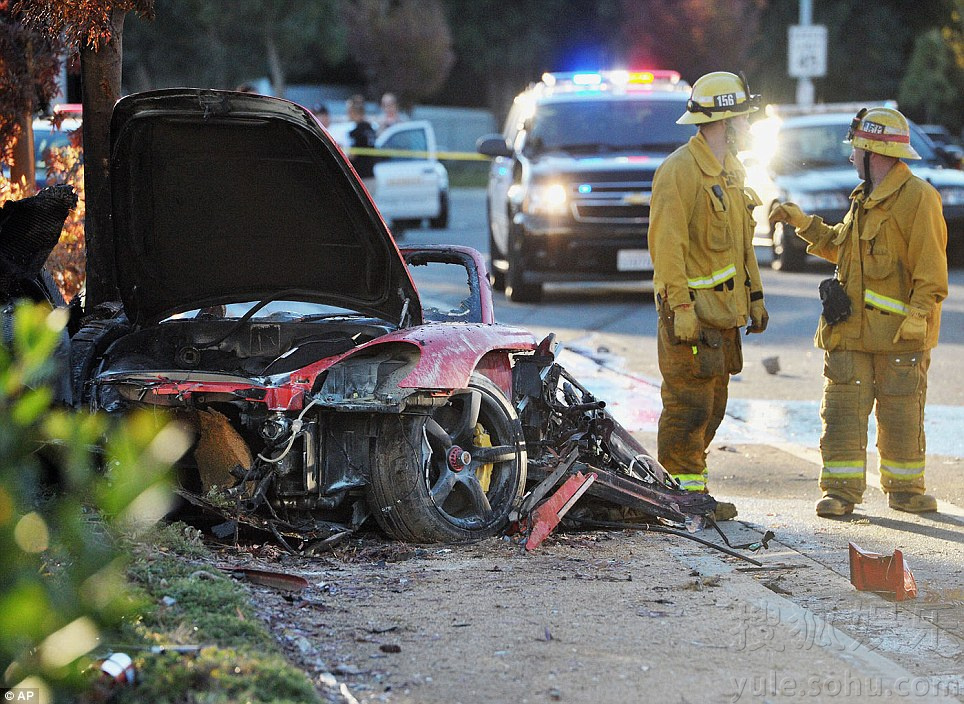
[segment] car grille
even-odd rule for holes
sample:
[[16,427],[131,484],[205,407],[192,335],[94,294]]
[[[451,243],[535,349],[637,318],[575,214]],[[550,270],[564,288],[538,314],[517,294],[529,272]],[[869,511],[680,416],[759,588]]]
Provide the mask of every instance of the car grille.
[[582,182],[572,185],[570,193],[573,217],[577,222],[592,223],[600,223],[647,224],[649,216],[652,182],[648,181],[618,182]]

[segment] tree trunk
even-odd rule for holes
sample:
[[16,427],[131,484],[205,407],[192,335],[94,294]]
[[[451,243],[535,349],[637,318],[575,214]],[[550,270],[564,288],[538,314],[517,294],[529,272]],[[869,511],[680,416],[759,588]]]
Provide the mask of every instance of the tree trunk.
[[273,96],[284,98],[286,91],[286,80],[284,70],[272,28],[269,27],[265,33],[265,41],[268,66],[271,78]]
[[88,262],[85,305],[87,310],[100,303],[119,299],[114,270],[114,241],[111,222],[111,205],[109,185],[109,124],[113,106],[120,96],[123,27],[125,12],[113,8],[111,12],[112,34],[110,41],[105,43],[96,51],[85,45],[80,49],[83,110],[84,171],[86,199],[85,235]]
[[36,156],[34,152],[34,138],[32,126],[33,121],[31,113],[24,113],[20,118],[20,134],[13,148],[13,162],[10,172],[10,179],[12,183],[25,183],[32,193],[36,180]]

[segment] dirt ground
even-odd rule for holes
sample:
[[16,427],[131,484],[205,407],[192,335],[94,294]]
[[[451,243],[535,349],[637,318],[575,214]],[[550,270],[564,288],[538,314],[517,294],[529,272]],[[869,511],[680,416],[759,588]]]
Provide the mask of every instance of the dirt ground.
[[[930,458],[942,481],[935,483],[942,513],[918,516],[890,511],[880,490],[871,488],[853,516],[830,521],[813,516],[818,462],[797,448],[715,444],[710,451],[715,496],[737,503],[741,516],[721,525],[733,545],[758,541],[766,529],[778,535],[767,550],[746,554],[763,563],[758,567],[680,537],[635,530],[555,533],[532,553],[502,537],[467,545],[410,545],[389,541],[377,533],[360,534],[321,557],[289,556],[272,544],[221,549],[221,563],[303,576],[311,586],[296,593],[250,584],[255,609],[274,632],[291,662],[305,671],[327,701],[402,704],[521,702],[628,702],[895,701],[964,702],[964,510],[958,507],[962,458]],[[856,591],[849,580],[848,543],[885,554],[903,550],[917,580],[919,598],[899,603],[884,595]],[[719,535],[705,529],[696,535],[720,544]],[[653,446],[654,438],[640,433],[644,446]]]
[[[304,576],[312,586],[294,594],[251,584],[252,599],[292,662],[307,672],[327,701],[412,703],[541,702],[758,702],[805,698],[809,701],[961,701],[964,691],[964,576],[959,567],[960,533],[935,536],[936,562],[920,564],[920,599],[900,604],[876,594],[856,592],[846,576],[846,534],[864,531],[861,539],[874,548],[876,540],[865,530],[870,518],[799,531],[790,515],[755,512],[754,497],[746,494],[744,520],[723,524],[732,544],[751,542],[761,537],[760,517],[786,537],[755,556],[765,564],[760,568],[678,537],[631,530],[555,534],[533,553],[500,537],[461,546],[415,546],[389,542],[375,533],[357,537],[324,557],[287,556],[271,545],[224,550],[219,557],[228,563]],[[760,446],[725,449],[736,468],[773,460],[774,449]],[[791,477],[806,464],[790,457],[780,460]],[[739,493],[738,472],[734,472],[732,488]],[[721,542],[705,530],[700,537]],[[908,549],[931,554],[918,545]]]

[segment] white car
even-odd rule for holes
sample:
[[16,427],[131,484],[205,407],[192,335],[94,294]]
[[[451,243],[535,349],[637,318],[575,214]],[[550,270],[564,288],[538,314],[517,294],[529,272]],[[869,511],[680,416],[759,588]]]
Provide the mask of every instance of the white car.
[[[374,191],[371,195],[383,218],[390,223],[393,232],[397,235],[404,229],[418,227],[424,219],[434,228],[448,227],[449,213],[449,183],[447,170],[437,157],[436,137],[431,123],[423,120],[401,122],[388,128],[376,137],[375,148],[386,151],[386,155],[379,155],[374,170]],[[347,153],[349,143],[348,133],[354,123],[334,123],[327,129]]]

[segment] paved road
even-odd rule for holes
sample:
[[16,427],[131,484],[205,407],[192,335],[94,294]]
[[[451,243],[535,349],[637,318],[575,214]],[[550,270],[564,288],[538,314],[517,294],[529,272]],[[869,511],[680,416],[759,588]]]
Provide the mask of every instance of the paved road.
[[[741,519],[726,529],[735,533],[773,529],[780,545],[766,557],[768,568],[755,579],[780,596],[775,623],[784,629],[805,623],[808,638],[815,623],[833,626],[834,639],[852,637],[873,658],[853,660],[854,673],[904,668],[925,683],[918,694],[964,696],[964,409],[964,271],[951,273],[951,295],[945,304],[941,344],[933,355],[928,398],[928,486],[940,499],[941,513],[923,517],[889,511],[872,469],[866,501],[853,516],[835,522],[816,518],[811,507],[819,496],[818,405],[821,392],[822,353],[811,346],[818,313],[817,282],[830,274],[825,268],[796,274],[777,273],[764,266],[764,285],[771,319],[767,333],[745,338],[745,369],[732,383],[729,415],[708,456],[713,494],[737,503]],[[592,285],[548,285],[542,304],[514,304],[495,294],[497,317],[505,323],[523,326],[542,334],[553,331],[571,351],[564,362],[578,368],[580,378],[616,407],[613,412],[655,452],[655,421],[659,408],[655,336],[656,322],[652,296],[643,285]],[[850,541],[888,555],[900,548],[917,577],[920,598],[898,604],[854,591],[849,583],[848,547]],[[456,242],[484,250],[486,243],[484,191],[466,190],[453,193],[451,229],[406,232],[403,243]],[[717,571],[732,573],[735,567],[703,552],[683,550],[674,557],[705,574]],[[779,373],[768,373],[763,362],[777,358]],[[765,611],[774,605],[757,599],[754,603]],[[828,645],[811,645],[829,656]],[[759,252],[762,264],[768,262],[768,252]]]

